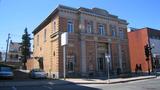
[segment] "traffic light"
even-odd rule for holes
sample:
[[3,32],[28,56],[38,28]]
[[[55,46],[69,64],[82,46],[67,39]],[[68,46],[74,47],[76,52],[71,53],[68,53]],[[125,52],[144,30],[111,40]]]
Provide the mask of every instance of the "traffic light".
[[148,44],[144,46],[146,58],[149,58],[149,53],[150,55],[149,50]]

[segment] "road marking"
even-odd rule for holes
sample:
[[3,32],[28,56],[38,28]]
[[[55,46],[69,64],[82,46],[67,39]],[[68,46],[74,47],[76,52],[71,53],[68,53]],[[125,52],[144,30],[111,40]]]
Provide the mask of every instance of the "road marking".
[[16,90],[18,89],[14,86],[12,86],[12,90]]
[[52,90],[52,87],[46,86],[42,86],[50,90]]

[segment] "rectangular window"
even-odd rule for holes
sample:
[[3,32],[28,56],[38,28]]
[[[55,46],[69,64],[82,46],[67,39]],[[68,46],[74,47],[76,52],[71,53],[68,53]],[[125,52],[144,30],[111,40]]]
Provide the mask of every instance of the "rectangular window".
[[98,31],[100,35],[105,35],[105,31],[104,26],[103,24],[99,24],[98,27]]
[[54,20],[53,25],[53,33],[56,32],[56,22]]
[[46,28],[44,31],[44,42],[46,42]]
[[37,35],[37,46],[39,46],[39,35]]
[[124,39],[124,33],[122,29],[121,31],[120,29],[119,34],[120,39]]
[[68,20],[67,25],[67,32],[71,33],[74,32],[74,26],[72,21],[70,20]]
[[93,23],[92,22],[88,22],[87,25],[86,29],[87,27],[87,33],[93,33]]
[[115,37],[116,35],[116,26],[114,25],[110,25],[110,28],[111,36]]

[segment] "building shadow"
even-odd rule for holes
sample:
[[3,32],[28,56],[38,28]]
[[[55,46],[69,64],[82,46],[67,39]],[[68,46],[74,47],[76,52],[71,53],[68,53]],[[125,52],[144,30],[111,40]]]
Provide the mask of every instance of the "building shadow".
[[[90,86],[86,84],[84,85],[80,84],[76,84],[68,81],[62,80],[53,80],[53,84],[52,82],[51,84],[52,81],[48,82],[48,86],[51,87],[52,87],[53,90],[102,90],[100,88],[90,87]],[[55,82],[55,83],[54,84],[54,82]],[[61,84],[60,85],[60,83],[61,83]]]

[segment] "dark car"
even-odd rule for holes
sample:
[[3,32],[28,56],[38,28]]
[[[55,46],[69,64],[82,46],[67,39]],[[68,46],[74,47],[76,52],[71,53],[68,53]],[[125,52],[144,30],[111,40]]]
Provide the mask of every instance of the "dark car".
[[0,66],[0,78],[11,78],[11,80],[14,76],[13,69],[10,67],[4,66]]
[[36,78],[34,79],[38,78],[40,79],[43,78],[47,78],[47,73],[43,72],[45,71],[41,69],[32,69],[29,74],[30,78]]

